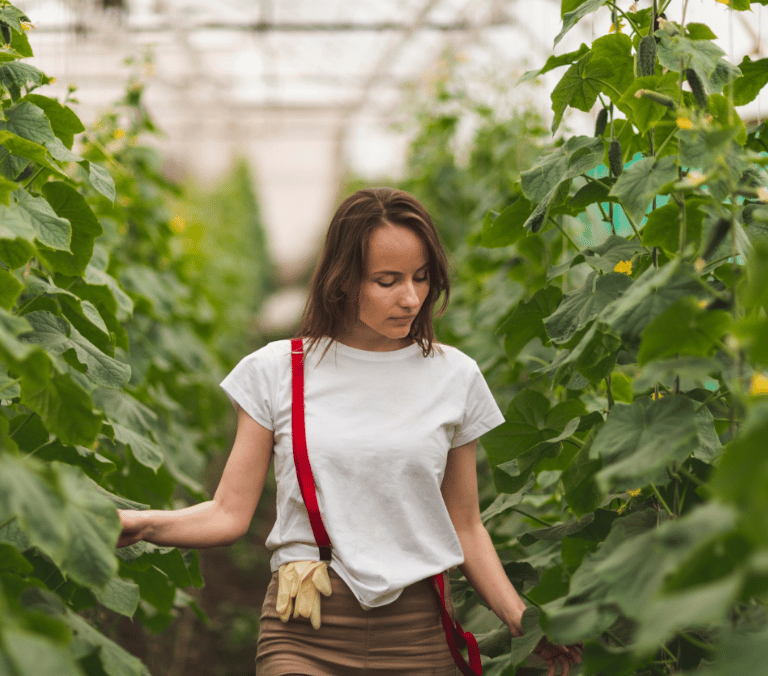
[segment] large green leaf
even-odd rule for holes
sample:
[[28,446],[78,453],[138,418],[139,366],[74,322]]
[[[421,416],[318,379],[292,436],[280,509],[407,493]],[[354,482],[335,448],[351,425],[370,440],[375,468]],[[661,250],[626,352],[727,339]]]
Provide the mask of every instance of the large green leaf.
[[768,58],[752,61],[749,55],[745,55],[739,67],[742,76],[734,80],[733,85],[733,103],[738,106],[745,105],[754,100],[762,89],[768,82]]
[[137,461],[146,466],[156,471],[163,462],[163,456],[159,446],[145,435],[140,434],[119,424],[113,423],[112,426],[115,432],[115,438],[122,443],[128,445]]
[[[97,287],[102,286],[106,287],[112,299],[111,313],[116,314],[118,320],[122,322],[126,321],[131,317],[134,307],[133,302],[114,277],[106,272],[109,261],[109,254],[103,246],[95,243],[93,256],[87,267],[83,278],[87,285]],[[78,292],[83,298],[82,292]]]
[[607,58],[612,67],[612,73],[604,81],[609,85],[603,88],[604,92],[615,102],[635,79],[633,57],[631,53],[632,43],[630,37],[621,33],[614,33],[597,38],[593,43],[591,48],[592,58]]
[[8,310],[12,308],[24,287],[12,273],[8,270],[0,269],[0,305]]
[[645,76],[636,78],[623,90],[623,94],[616,102],[618,107],[642,133],[646,133],[665,117],[669,109],[647,96],[639,96],[635,95],[640,89],[653,91],[672,98],[676,103],[680,96],[680,89],[678,85],[678,76],[672,72],[668,72],[662,75]]
[[540,75],[561,66],[570,64],[579,59],[590,51],[586,44],[582,43],[579,49],[559,56],[553,55],[549,57],[541,69],[528,71],[519,78],[516,84],[520,84],[535,79]]
[[21,402],[42,417],[47,428],[66,444],[92,446],[101,428],[101,416],[95,411],[88,393],[67,373],[62,373],[50,354],[41,348],[16,339],[0,327],[0,355],[21,379]]
[[522,172],[520,177],[523,191],[525,195],[531,202],[536,203],[540,202],[563,182],[595,168],[602,162],[604,150],[604,144],[602,139],[588,136],[571,137],[566,143],[545,155],[530,169]]
[[556,46],[566,33],[581,19],[588,14],[594,12],[609,0],[586,0],[572,10],[563,15],[563,25],[561,30],[553,41]]
[[638,337],[648,323],[662,312],[680,297],[688,295],[702,295],[702,289],[690,264],[682,264],[676,259],[657,269],[648,268],[621,297],[609,305],[601,315],[601,319],[623,336]]
[[85,131],[85,128],[76,114],[67,106],[63,105],[54,99],[49,97],[37,94],[29,94],[23,99],[30,102],[39,108],[43,110],[51,125],[53,132],[63,143],[67,148],[71,149],[73,144],[75,134]]
[[[608,536],[595,553],[588,553],[572,577],[565,605],[560,600],[546,606],[542,622],[550,638],[556,642],[571,643],[591,638],[609,628],[617,618],[618,612],[641,623],[643,629],[659,621],[655,613],[649,615],[647,608],[651,601],[659,602],[659,610],[665,604],[662,588],[665,579],[686,564],[694,553],[702,550],[715,539],[733,528],[736,520],[735,511],[723,505],[708,504],[693,510],[684,516],[658,526],[658,514],[652,509],[634,513],[614,521]],[[676,612],[675,622],[665,625],[656,638],[666,639],[674,631],[685,629],[689,618],[692,625],[701,625],[699,621],[674,606],[673,600],[665,610]],[[639,604],[636,599],[645,599]]]
[[693,40],[679,34],[671,36],[664,31],[657,31],[655,35],[660,38],[657,50],[658,59],[662,66],[677,73],[689,68],[696,72],[709,93],[719,93],[728,81],[739,77],[742,71],[721,58],[726,53],[710,40]]
[[86,366],[86,376],[95,383],[103,387],[120,389],[128,383],[131,371],[129,366],[110,357],[97,348],[64,319],[46,311],[35,311],[24,316],[33,327],[34,333],[24,335],[24,340],[44,347],[48,351],[55,355],[61,354],[67,350],[73,349],[79,362]]
[[764,669],[765,663],[766,646],[768,646],[768,629],[764,628],[757,629],[744,627],[723,632],[716,648],[714,663],[696,671],[697,676],[732,676],[736,674],[758,674]]
[[[21,95],[21,88],[30,85],[40,85],[45,77],[41,71],[29,64],[16,61],[0,64],[0,83],[9,93],[13,101],[17,101]],[[9,109],[5,109],[7,114]]]
[[59,302],[66,318],[82,332],[104,352],[114,357],[114,347],[111,342],[109,330],[97,308],[89,301],[81,299],[69,290],[56,286],[53,282],[31,274],[27,279],[25,291],[33,296],[48,295],[55,295],[59,297]]
[[633,645],[633,650],[640,652],[651,652],[659,645],[680,630],[704,627],[711,623],[720,624],[728,615],[735,601],[739,598],[745,576],[742,571],[736,571],[725,577],[681,591],[648,600],[642,604],[641,623]]
[[551,285],[539,290],[527,301],[521,301],[500,324],[498,330],[505,335],[504,344],[508,357],[513,358],[524,348],[527,343],[535,337],[540,337],[543,343],[547,338],[543,322],[544,318],[550,315],[557,307],[562,297],[562,291],[556,286]]
[[17,458],[3,453],[0,457],[0,514],[16,516],[21,529],[27,534],[31,542],[56,561],[61,561],[66,552],[69,539],[69,526],[62,518],[65,502],[64,494],[60,485],[58,474],[41,463]]
[[523,226],[533,210],[533,206],[523,195],[519,195],[517,199],[494,218],[492,217],[491,212],[487,214],[483,224],[481,240],[481,246],[491,248],[509,246],[526,234]]
[[495,486],[498,492],[512,494],[516,493],[526,485],[531,474],[541,461],[548,458],[556,458],[562,450],[562,443],[556,442],[544,441],[517,454],[512,460],[496,465],[493,469],[493,475]]
[[512,399],[505,413],[505,423],[491,430],[483,436],[483,446],[487,453],[492,466],[502,463],[515,457],[525,450],[534,446],[552,435],[544,431],[546,427],[546,417],[550,407],[549,401],[544,395],[532,390],[523,390]]
[[70,246],[71,253],[65,252],[46,252],[46,258],[57,271],[70,276],[79,276],[83,274],[92,256],[94,240],[104,232],[91,208],[83,197],[71,186],[62,182],[47,182],[42,189],[43,195],[57,215],[71,223],[72,231]]
[[117,644],[93,627],[81,617],[71,611],[67,611],[66,620],[75,635],[70,649],[75,658],[80,659],[97,651],[106,676],[145,676],[146,672],[140,660],[130,654]]
[[621,262],[631,261],[635,255],[644,251],[643,247],[635,241],[615,235],[609,235],[601,244],[583,249],[571,262],[571,267],[585,261],[594,269],[607,273],[614,272],[616,265]]
[[768,526],[764,517],[768,510],[768,456],[765,452],[765,441],[768,437],[768,402],[763,401],[749,410],[736,439],[726,445],[720,462],[710,482],[711,488],[719,498],[737,506],[742,514],[742,528],[761,548],[768,547]]
[[619,297],[631,285],[631,281],[626,275],[619,273],[612,273],[601,275],[593,271],[587,278],[582,286],[575,290],[564,295],[562,301],[555,312],[544,319],[544,325],[551,341],[555,343],[565,343],[592,320],[600,314],[609,303]]
[[24,100],[10,107],[5,110],[6,127],[8,131],[35,143],[42,145],[56,138],[50,123],[44,111],[29,101]]
[[25,14],[19,9],[9,4],[0,8],[0,20],[7,24],[9,26],[17,33],[22,33],[23,31],[21,24],[21,21]]
[[552,125],[552,133],[556,132],[560,125],[566,108],[570,106],[586,112],[590,111],[597,99],[598,94],[605,88],[605,84],[614,74],[611,62],[608,58],[587,55],[571,66],[566,72],[551,93],[552,107],[555,114]]
[[32,160],[38,164],[43,166],[53,173],[62,177],[67,177],[57,165],[48,158],[48,151],[46,147],[6,130],[6,122],[0,121],[0,164],[0,171],[8,178],[16,180],[21,172],[29,164],[28,160]]
[[651,361],[679,355],[689,355],[708,356],[721,346],[721,340],[731,324],[730,314],[724,310],[710,311],[701,308],[696,300],[690,297],[684,297],[675,301],[672,305],[650,322],[642,334],[638,360],[639,364],[643,365]]
[[58,645],[38,634],[30,632],[20,628],[5,627],[0,629],[3,650],[14,666],[17,676],[85,676],[83,671],[64,646]]
[[87,173],[89,182],[93,188],[112,202],[115,200],[116,192],[114,180],[109,172],[105,168],[93,161],[85,160],[79,163]]
[[67,501],[60,517],[67,525],[70,535],[66,553],[61,563],[61,569],[74,580],[83,585],[100,588],[104,587],[117,572],[117,561],[114,554],[114,549],[121,527],[115,508],[110,500],[96,491],[85,481],[77,470],[69,466],[56,463],[66,495]]
[[553,373],[552,377],[554,385],[567,383],[572,376],[577,372],[592,383],[598,383],[611,373],[616,363],[617,355],[622,343],[620,337],[613,332],[607,325],[599,321],[594,321],[584,333],[578,342],[569,352],[565,351],[560,352],[550,365],[543,368],[540,372]]
[[623,171],[613,187],[610,193],[619,199],[621,204],[635,223],[639,224],[655,196],[666,186],[677,180],[678,175],[675,157],[667,156],[659,159],[652,157],[642,158]]
[[127,617],[133,617],[137,609],[140,598],[138,585],[131,581],[125,580],[119,577],[113,577],[103,589],[94,589],[93,592],[99,602],[104,606],[118,613]]
[[44,198],[31,196],[24,188],[19,188],[14,194],[15,202],[10,208],[18,212],[19,216],[34,229],[37,239],[47,247],[61,251],[71,252],[70,245],[72,234],[72,228],[70,222],[65,218],[59,217],[53,210],[51,206]]
[[[0,238],[12,240],[17,239],[22,239],[30,243],[34,242],[37,233],[28,219],[23,218],[18,208],[10,208],[0,204]],[[19,266],[12,266],[9,262],[9,267],[15,268]]]
[[[647,221],[641,232],[643,246],[659,247],[669,254],[677,253],[679,246],[681,211],[677,203],[671,202],[652,211],[648,216]],[[699,208],[711,202],[705,198],[699,197],[690,197],[685,200],[686,234],[686,241],[693,241],[698,248],[700,244],[702,227],[705,212]]]
[[680,463],[692,454],[699,445],[699,435],[694,402],[682,395],[666,397],[656,401],[646,398],[637,399],[630,405],[616,403],[609,413],[605,424],[598,433],[590,449],[590,459],[601,458],[604,466],[596,475],[596,480],[605,494],[609,489],[624,490],[645,486],[650,483],[665,484],[670,480],[666,470],[673,462]]

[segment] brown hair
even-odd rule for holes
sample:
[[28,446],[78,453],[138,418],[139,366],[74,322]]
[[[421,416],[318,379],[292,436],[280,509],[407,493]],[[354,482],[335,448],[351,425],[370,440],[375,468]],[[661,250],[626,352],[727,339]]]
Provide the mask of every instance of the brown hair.
[[359,190],[343,201],[332,218],[318,264],[312,279],[309,295],[298,331],[293,337],[309,337],[309,352],[321,338],[328,336],[331,340],[320,358],[325,356],[332,342],[344,334],[359,318],[359,295],[363,280],[367,273],[369,241],[374,230],[383,225],[390,224],[407,228],[419,237],[427,249],[430,286],[427,296],[411,326],[408,336],[418,342],[425,358],[432,352],[434,343],[442,355],[442,350],[435,341],[432,321],[434,305],[443,290],[445,295],[437,316],[442,316],[448,304],[450,292],[448,261],[436,228],[426,208],[409,193],[391,188],[383,187]]

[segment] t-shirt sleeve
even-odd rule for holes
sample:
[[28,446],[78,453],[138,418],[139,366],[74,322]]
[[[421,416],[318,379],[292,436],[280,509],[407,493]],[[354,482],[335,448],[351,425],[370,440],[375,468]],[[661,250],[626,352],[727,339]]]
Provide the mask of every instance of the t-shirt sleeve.
[[463,419],[456,431],[450,448],[458,447],[478,438],[488,431],[505,422],[503,415],[494,398],[477,363],[473,361],[472,366],[472,372],[469,382]]
[[274,430],[272,396],[275,389],[276,363],[270,346],[267,345],[243,358],[225,378],[220,384],[234,406],[238,404],[252,418],[267,429]]

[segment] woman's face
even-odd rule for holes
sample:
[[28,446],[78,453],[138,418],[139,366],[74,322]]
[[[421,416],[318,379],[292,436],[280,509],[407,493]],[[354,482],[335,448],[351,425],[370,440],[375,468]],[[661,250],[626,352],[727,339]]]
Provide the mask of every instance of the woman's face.
[[386,224],[375,229],[370,238],[368,254],[368,270],[362,281],[359,300],[360,306],[359,321],[346,341],[350,346],[373,351],[384,351],[400,349],[412,342],[408,337],[411,326],[429,292],[428,259],[426,246],[417,235],[407,228]]

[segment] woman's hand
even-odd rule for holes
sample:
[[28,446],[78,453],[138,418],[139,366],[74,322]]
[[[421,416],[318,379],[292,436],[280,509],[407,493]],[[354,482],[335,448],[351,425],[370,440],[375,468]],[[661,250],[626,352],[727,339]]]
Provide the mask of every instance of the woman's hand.
[[146,513],[136,510],[122,510],[118,509],[117,511],[122,526],[122,530],[117,543],[117,548],[119,548],[131,545],[143,539],[143,534],[146,523]]
[[568,676],[573,663],[581,663],[582,659],[581,654],[583,648],[583,644],[569,645],[560,645],[551,643],[545,635],[539,642],[534,651],[537,654],[546,662],[548,669],[547,676],[555,676],[557,672],[557,666],[560,666],[562,676]]

